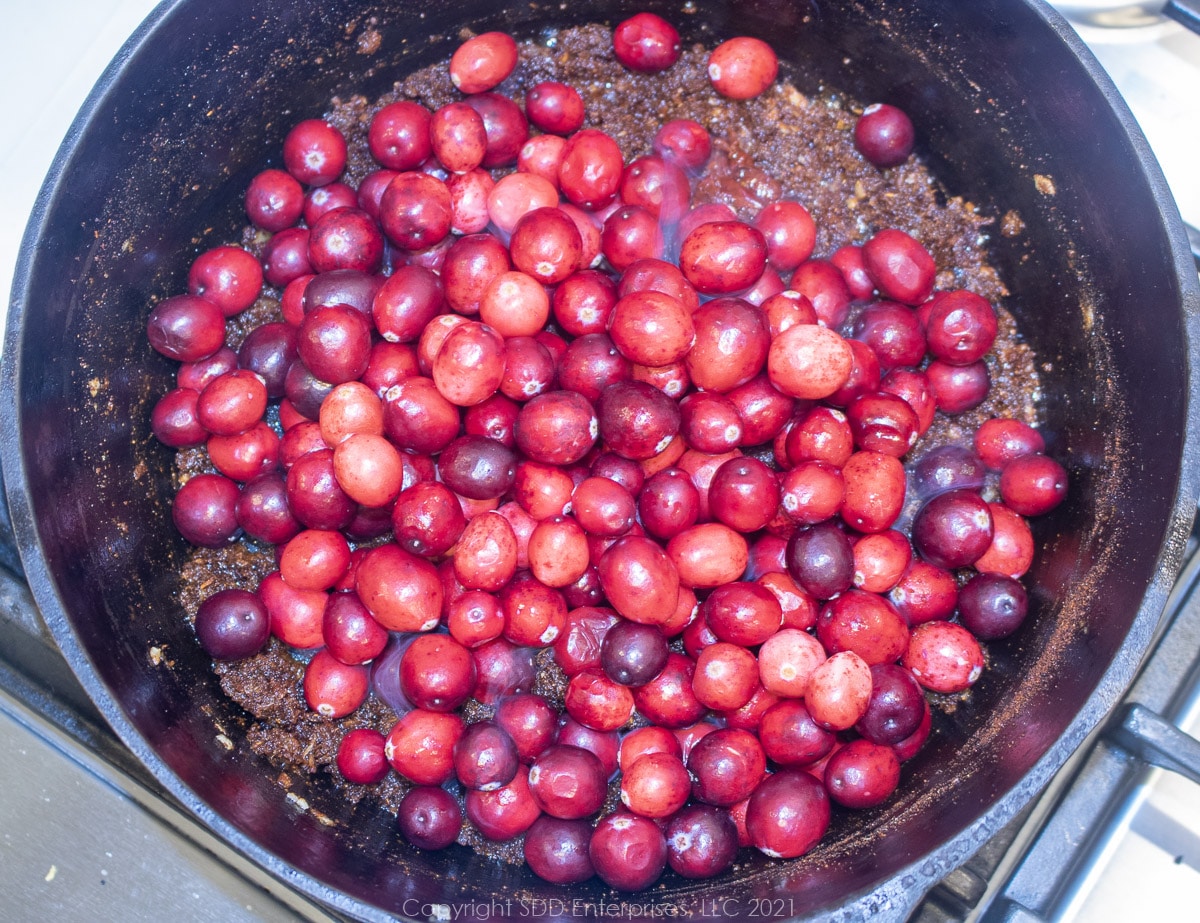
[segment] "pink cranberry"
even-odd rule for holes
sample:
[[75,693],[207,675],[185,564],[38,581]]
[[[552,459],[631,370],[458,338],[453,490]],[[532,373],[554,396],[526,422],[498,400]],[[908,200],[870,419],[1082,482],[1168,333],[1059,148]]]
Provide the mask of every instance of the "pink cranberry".
[[761,40],[746,36],[739,36],[720,43],[710,54],[707,68],[709,77],[715,89],[724,96],[738,100],[750,99],[759,95],[767,89],[776,78],[778,71],[778,61],[774,51],[769,45]]
[[902,662],[922,686],[935,692],[950,694],[964,691],[976,682],[984,667],[983,655],[978,642],[968,629],[955,623],[943,621],[932,621],[919,625],[914,629]]
[[700,292],[706,294],[731,294],[747,289],[761,276],[766,264],[767,246],[763,234],[756,228],[738,221],[718,221],[704,224],[691,231],[683,240],[679,257],[679,266],[687,280]]

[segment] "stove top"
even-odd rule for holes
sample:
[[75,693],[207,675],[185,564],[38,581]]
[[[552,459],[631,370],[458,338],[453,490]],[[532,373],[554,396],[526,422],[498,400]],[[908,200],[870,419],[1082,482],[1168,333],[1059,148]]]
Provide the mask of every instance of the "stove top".
[[[239,858],[171,800],[112,734],[79,687],[41,623],[27,590],[0,553],[0,805],[0,907],[5,918],[113,921],[178,919],[223,921],[334,920],[332,915]],[[1195,735],[1200,727],[1200,555],[1192,554],[1170,602],[1162,638],[1116,720],[1084,746],[1037,801],[968,863],[935,887],[909,923],[1083,921],[1179,918],[1180,895],[1200,896],[1200,788],[1157,766],[1185,759],[1184,770],[1200,781],[1200,744],[1172,738],[1174,724]],[[0,174],[8,180],[0,205],[0,291],[8,291],[24,224],[52,158],[71,121],[108,62],[155,4],[148,0],[51,0],[6,11],[9,27],[0,38],[0,74],[9,88],[38,87],[37,93],[9,91],[0,101],[3,124],[17,127],[0,134]],[[1193,154],[1200,146],[1200,37],[1160,15],[1162,3],[1064,0],[1055,4],[1078,30],[1124,95],[1160,161],[1187,224],[1200,229],[1200,174]]]

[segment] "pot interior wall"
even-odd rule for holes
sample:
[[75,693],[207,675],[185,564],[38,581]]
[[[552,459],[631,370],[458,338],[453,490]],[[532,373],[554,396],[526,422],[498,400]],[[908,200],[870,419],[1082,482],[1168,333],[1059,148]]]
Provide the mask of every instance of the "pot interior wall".
[[[288,125],[323,111],[332,95],[354,91],[378,96],[397,76],[450,54],[463,26],[536,36],[545,26],[620,19],[640,9],[659,10],[693,39],[711,43],[741,32],[770,39],[805,91],[828,84],[864,101],[894,101],[915,116],[924,155],[947,187],[996,217],[1012,210],[1025,231],[989,241],[1013,295],[1010,305],[1044,363],[1046,420],[1052,451],[1070,466],[1074,485],[1069,503],[1037,526],[1043,549],[1031,577],[1036,617],[1015,641],[991,646],[992,670],[907,770],[902,794],[889,807],[839,822],[812,858],[783,866],[751,861],[730,878],[698,887],[673,878],[653,897],[693,908],[702,896],[794,895],[796,912],[831,907],[883,885],[872,901],[899,900],[949,870],[1042,784],[1085,732],[1076,716],[1105,707],[1088,699],[1114,663],[1139,659],[1166,586],[1156,572],[1164,549],[1179,545],[1172,518],[1186,433],[1183,396],[1189,390],[1181,285],[1153,185],[1105,98],[1037,11],[1018,3],[715,3],[609,2],[498,5],[493,3],[305,4],[216,0],[178,4],[148,29],[97,99],[61,169],[29,269],[20,320],[18,447],[28,498],[13,507],[31,581],[54,632],[118,729],[174,792],[261,862],[302,872],[301,886],[357,914],[378,906],[410,914],[413,901],[564,896],[521,870],[493,865],[464,850],[422,855],[400,843],[391,818],[367,801],[352,809],[317,779],[296,788],[333,826],[292,808],[272,771],[241,747],[230,753],[217,742],[215,724],[236,741],[244,717],[223,697],[173,598],[186,549],[170,525],[170,454],[148,433],[149,410],[175,370],[146,346],[143,322],[154,300],[184,290],[188,265],[200,249],[238,238],[241,193],[252,175],[276,157]],[[357,40],[369,28],[381,34],[379,51],[365,55]],[[596,898],[605,892],[592,883],[572,890],[571,897]],[[932,852],[932,860],[905,878],[897,874]]]

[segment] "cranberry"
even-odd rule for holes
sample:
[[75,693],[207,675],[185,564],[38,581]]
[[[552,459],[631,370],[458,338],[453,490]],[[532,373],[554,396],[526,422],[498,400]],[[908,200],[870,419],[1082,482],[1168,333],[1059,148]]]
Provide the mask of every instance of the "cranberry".
[[565,84],[553,81],[543,81],[525,91],[525,112],[530,122],[542,131],[558,135],[569,135],[581,128],[584,120],[584,103],[577,90]]
[[932,711],[927,700],[923,702],[923,718],[913,734],[893,746],[893,750],[902,763],[914,757],[924,745],[932,732]]
[[746,827],[751,844],[767,855],[776,858],[794,858],[805,854],[821,839],[829,825],[831,811],[825,788],[806,770],[786,769],[767,777],[753,792],[746,809]]
[[718,298],[710,301],[694,312],[692,318],[696,334],[695,342],[686,358],[688,372],[697,388],[720,392],[728,392],[751,381],[762,369],[771,347],[770,333],[761,310],[738,298]]
[[384,430],[389,439],[400,449],[427,455],[438,452],[451,442],[458,433],[460,425],[459,410],[438,391],[434,382],[427,378],[415,376],[399,382],[384,394]]
[[1001,471],[1014,459],[1023,455],[1043,453],[1045,449],[1044,439],[1036,429],[1018,420],[1006,418],[991,418],[979,426],[974,437],[974,449],[982,461],[990,470]]
[[965,290],[940,293],[932,302],[924,322],[930,355],[953,365],[966,365],[981,359],[990,349],[996,337],[998,324],[994,309],[985,298]]
[[925,373],[912,369],[893,369],[884,376],[880,385],[880,390],[893,394],[905,400],[917,415],[919,435],[924,435],[932,424],[937,407],[931,386]]
[[746,705],[759,687],[758,666],[755,656],[743,647],[717,640],[703,649],[697,657],[692,686],[696,698],[707,707],[715,711],[733,712]]
[[177,387],[189,389],[199,392],[215,378],[238,367],[238,357],[236,352],[227,346],[222,345],[218,350],[206,358],[191,362],[183,362],[178,369],[176,379]]
[[482,165],[486,169],[506,166],[515,162],[519,153],[529,136],[528,123],[519,106],[506,96],[492,92],[483,92],[470,95],[465,101],[483,117],[488,143],[488,147]]
[[915,558],[901,579],[889,593],[889,598],[910,626],[929,621],[949,618],[957,603],[957,584],[953,574],[943,568]]
[[791,399],[774,388],[766,374],[761,373],[724,394],[736,408],[742,427],[741,445],[754,446],[770,442],[781,432],[792,414],[794,403]]
[[582,238],[575,222],[559,208],[535,208],[522,215],[513,228],[510,244],[510,252],[514,265],[543,284],[552,285],[563,281],[579,269],[582,252]]
[[623,891],[638,891],[657,881],[666,865],[668,849],[664,835],[654,820],[629,813],[620,812],[608,815],[595,826],[589,845],[589,854],[597,876],[612,888]]
[[421,849],[435,850],[445,848],[457,840],[462,824],[462,812],[457,800],[445,789],[429,785],[418,785],[408,791],[397,807],[397,820],[400,831],[408,842]]
[[462,718],[456,714],[435,712],[417,708],[401,716],[386,737],[385,754],[390,765],[400,774],[417,785],[439,786],[453,776],[453,749],[464,728]]
[[489,511],[469,519],[458,541],[453,559],[453,572],[464,587],[495,592],[502,588],[513,578],[517,563],[517,541],[514,531],[506,518],[495,512]]
[[681,415],[677,404],[659,390],[648,384],[634,381],[617,381],[605,388],[597,404],[598,433],[611,451],[628,458],[637,459],[649,458],[661,451],[678,431],[681,419]]
[[889,104],[877,103],[865,108],[855,125],[854,132],[855,146],[867,161],[880,168],[894,167],[908,159],[914,147],[915,131],[912,122],[903,110]]
[[239,247],[223,246],[204,251],[193,263],[188,274],[188,293],[202,297],[216,304],[227,317],[235,315],[251,306],[258,297],[262,287],[263,277],[261,264],[251,254]]
[[855,541],[853,550],[855,563],[854,584],[860,589],[874,593],[886,593],[896,586],[910,564],[912,557],[912,549],[906,536],[897,530],[889,529],[881,532],[865,535]]
[[1026,573],[1032,564],[1034,555],[1034,542],[1031,529],[1025,518],[1002,504],[989,503],[993,521],[993,535],[992,542],[988,549],[973,565],[977,571],[1004,575],[1016,579]]
[[920,686],[908,670],[894,663],[875,664],[871,667],[872,687],[867,709],[854,728],[860,735],[874,743],[884,745],[898,744],[917,730],[924,715],[925,699]]
[[600,425],[589,401],[581,395],[570,391],[557,391],[537,396],[523,406],[518,416],[516,430],[516,442],[521,451],[532,460],[546,464],[567,465],[577,462],[590,450],[600,431]]
[[476,681],[475,665],[468,650],[447,635],[423,635],[413,640],[404,654],[400,664],[401,685],[406,696],[416,707],[446,713],[458,707],[470,696]]
[[362,785],[369,785],[380,781],[388,774],[389,764],[384,754],[385,738],[380,732],[372,728],[356,728],[346,733],[339,744],[336,759],[336,765],[343,778],[352,783]]
[[309,259],[309,243],[310,233],[307,228],[289,227],[274,234],[267,242],[262,251],[262,259],[265,281],[273,286],[282,287],[296,279],[312,273],[313,269]]
[[787,551],[787,565],[789,573],[803,589],[820,599],[830,599],[851,587],[853,583],[854,560],[852,546],[848,537],[832,523],[821,523],[807,528],[797,529],[789,540]]
[[762,40],[746,36],[739,36],[721,43],[710,53],[707,70],[709,77],[715,89],[724,96],[737,100],[745,100],[758,96],[774,82],[778,72],[778,60],[772,48]]
[[936,269],[933,259],[925,247],[905,232],[891,228],[878,231],[862,246],[865,268],[879,290],[886,297],[904,304],[917,305],[928,299],[932,291]]
[[323,186],[338,178],[345,168],[347,153],[345,140],[340,131],[320,119],[309,119],[297,123],[288,133],[283,142],[283,160],[287,171],[299,181],[310,186]]
[[701,523],[677,533],[668,543],[667,552],[678,574],[681,585],[700,589],[718,587],[737,579],[744,573],[749,553],[748,544],[743,536],[722,523]]
[[372,548],[364,555],[355,572],[355,588],[360,598],[377,620],[390,631],[428,631],[439,623],[442,600],[441,581],[433,565],[405,551],[393,542]]
[[290,646],[302,649],[318,648],[323,644],[322,623],[327,594],[321,591],[308,591],[289,587],[277,571],[264,578],[259,584],[258,593],[270,616],[271,633]]
[[287,501],[294,515],[305,527],[316,529],[337,530],[345,528],[353,519],[356,512],[356,503],[343,489],[337,480],[334,451],[328,449],[316,449],[305,454],[293,463],[287,475]]
[[830,396],[847,382],[853,367],[853,352],[841,336],[829,328],[813,325],[796,325],[785,330],[772,341],[767,359],[767,367],[771,382],[779,391],[796,398],[818,399]]
[[759,731],[759,737],[767,757],[776,764],[784,768],[807,766],[821,759],[831,752],[836,738],[834,733],[815,722],[802,701],[788,698],[780,701],[767,710],[763,716]]
[[368,144],[371,155],[380,165],[391,170],[400,171],[414,170],[432,154],[430,132],[431,112],[416,102],[401,100],[384,106],[373,116],[368,132]]
[[1009,462],[1001,473],[1000,482],[1000,493],[1006,506],[1018,514],[1026,516],[1037,516],[1050,512],[1064,500],[1068,489],[1068,475],[1064,467],[1052,458],[1041,454],[1025,454]]
[[198,608],[195,620],[195,630],[201,646],[209,656],[219,660],[237,660],[252,656],[264,647],[270,635],[270,620],[266,608],[256,594],[242,589],[231,588],[219,591],[206,598]]
[[670,728],[681,728],[693,723],[705,714],[706,708],[696,699],[692,689],[692,680],[694,673],[694,662],[685,655],[671,652],[663,670],[656,678],[634,690],[634,700],[639,713],[654,724]]
[[601,645],[600,662],[606,675],[615,682],[627,686],[640,686],[652,680],[661,673],[666,664],[669,653],[666,640],[661,631],[650,625],[625,620],[621,620],[606,631]]
[[379,222],[388,238],[396,246],[410,250],[421,250],[437,244],[449,233],[452,215],[450,194],[444,182],[428,174],[417,172],[402,172],[392,179],[380,200]]
[[624,166],[620,148],[610,136],[599,130],[586,128],[576,132],[568,139],[559,171],[559,182],[563,195],[572,203],[588,209],[599,209],[613,200],[619,188]]
[[992,517],[987,504],[976,492],[965,489],[960,489],[941,494],[928,501],[917,514],[913,522],[912,535],[915,548],[925,559],[940,567],[953,569],[973,564],[990,546],[993,533]]
[[542,814],[526,832],[523,843],[523,853],[525,860],[533,872],[546,881],[562,885],[578,883],[591,878],[595,873],[589,853],[589,845],[592,833],[592,825],[586,820],[567,820]]
[[203,444],[208,436],[208,432],[199,422],[197,413],[198,393],[195,389],[181,387],[172,390],[163,395],[156,403],[151,415],[151,427],[156,439],[173,448],[184,448]]
[[750,795],[762,778],[766,769],[766,759],[758,739],[752,733],[738,729],[722,728],[708,734],[693,747],[688,757],[687,765],[694,778],[692,793],[697,800],[709,804],[728,807]]
[[484,324],[470,321],[454,328],[446,337],[434,360],[431,376],[439,392],[454,405],[468,407],[482,402],[496,392],[504,377],[504,347],[502,338],[491,328]]
[[719,467],[709,486],[710,515],[739,532],[748,533],[763,529],[780,503],[780,489],[775,473],[762,462],[750,457],[732,458]]
[[535,759],[528,771],[528,778],[530,794],[540,810],[553,817],[570,820],[589,817],[601,809],[607,794],[607,774],[601,761],[594,753],[580,747],[561,743],[550,746]]
[[682,359],[692,347],[696,335],[692,317],[679,300],[669,295],[654,291],[637,291],[622,297],[616,302],[609,319],[609,335],[620,352],[633,363],[654,367],[664,366]]
[[154,349],[163,355],[182,362],[193,362],[207,358],[215,353],[224,345],[225,331],[225,318],[219,306],[203,298],[191,294],[173,296],[160,301],[152,311],[147,322],[147,336]]
[[276,233],[294,225],[299,221],[303,210],[304,196],[302,185],[298,180],[284,170],[268,169],[257,174],[251,181],[247,189],[244,202],[246,214],[254,226],[271,233]]
[[926,367],[925,371],[938,410],[951,415],[965,412],[978,406],[986,397],[990,388],[990,378],[986,364],[981,360],[965,365],[954,365],[935,359]]
[[500,32],[486,32],[472,37],[459,46],[453,54],[449,64],[450,80],[464,94],[472,94],[490,90],[506,79],[516,66],[518,58],[518,49],[515,41],[510,35]]
[[455,774],[462,785],[470,790],[491,791],[509,783],[515,775],[520,764],[516,745],[504,729],[490,721],[480,721],[467,727],[455,745],[454,750]]
[[945,445],[936,447],[923,455],[913,464],[911,478],[915,496],[925,501],[950,490],[963,489],[978,491],[984,487],[986,475],[982,461],[974,452],[957,445]]
[[175,495],[172,510],[173,521],[180,534],[192,544],[204,547],[220,547],[230,543],[236,537],[239,528],[236,517],[236,507],[240,490],[235,482],[219,474],[198,474],[189,479]]
[[388,641],[388,633],[370,614],[352,590],[338,592],[330,594],[324,608],[322,623],[322,637],[330,653],[343,663],[354,665],[366,664],[382,654]]
[[677,119],[666,122],[658,128],[652,141],[655,152],[678,165],[686,171],[696,172],[707,162],[711,153],[711,141],[707,130],[701,124],[689,119]]
[[908,628],[898,611],[883,597],[855,589],[848,590],[825,605],[818,616],[817,636],[829,653],[851,649],[870,665],[896,662],[907,647],[909,635]]
[[638,510],[643,524],[648,533],[660,539],[669,539],[695,523],[699,512],[698,493],[688,474],[677,467],[668,467],[658,472],[648,479],[638,498]]
[[272,544],[283,544],[301,530],[301,526],[289,509],[286,498],[286,483],[278,473],[268,473],[256,477],[244,485],[236,503],[235,514],[238,525],[253,539]]
[[607,322],[617,298],[615,283],[604,273],[590,269],[583,269],[574,273],[556,287],[552,301],[552,309],[555,318],[566,332],[576,337],[602,333],[607,329]]
[[503,699],[496,708],[495,721],[512,739],[516,747],[518,758],[523,762],[530,763],[554,741],[558,712],[545,697],[532,693],[523,693]]
[[825,785],[831,799],[844,806],[856,809],[874,807],[886,801],[898,786],[900,777],[900,762],[892,748],[863,739],[852,741],[831,756],[825,768]]
[[532,649],[518,646],[504,638],[499,638],[476,647],[472,652],[479,680],[471,696],[484,705],[494,705],[504,697],[529,691],[533,686],[535,675]]
[[857,446],[865,450],[900,457],[906,455],[918,438],[919,421],[915,412],[904,399],[883,391],[874,391],[857,396],[847,408],[846,413]]
[[672,869],[682,877],[690,879],[710,878],[722,874],[733,864],[738,848],[738,837],[735,823],[727,811],[708,805],[696,804],[685,807],[672,817],[665,831],[668,850],[667,860]]
[[1007,637],[1018,629],[1027,615],[1028,603],[1026,591],[1019,581],[1011,577],[995,574],[980,573],[974,576],[959,590],[958,601],[959,620],[976,638],[986,641]]
[[305,195],[303,215],[304,222],[310,227],[325,213],[336,208],[349,207],[358,208],[358,198],[356,190],[345,183],[336,181],[326,185],[310,189]]
[[893,301],[876,301],[864,308],[855,321],[852,332],[854,338],[868,344],[878,358],[881,369],[888,371],[900,367],[915,367],[921,363],[927,348],[926,336],[914,311],[906,305]]
[[792,521],[802,525],[810,525],[830,519],[841,508],[845,492],[844,480],[839,470],[826,462],[806,461],[797,465],[784,474],[780,483],[780,501],[782,509]]
[[738,221],[717,221],[704,224],[694,229],[683,239],[679,257],[679,266],[687,280],[701,293],[719,295],[740,292],[750,287],[761,276],[766,264],[767,248],[763,234],[754,227]]
[[854,651],[842,651],[833,654],[813,670],[804,697],[804,702],[813,720],[823,727],[836,731],[846,730],[854,726],[865,714],[869,704],[872,681],[870,666]]
[[314,656],[305,669],[303,685],[305,698],[309,708],[326,718],[342,718],[356,710],[365,701],[369,688],[369,671],[365,666],[345,664],[338,660],[326,649],[320,649]]
[[908,648],[903,657],[902,664],[910,670],[921,685],[931,691],[950,694],[965,691],[978,679],[984,668],[983,654],[976,639],[967,628],[954,623],[943,621],[930,621],[922,624],[913,629]]
[[648,73],[665,70],[673,65],[679,58],[681,49],[680,36],[671,24],[653,13],[641,12],[623,21],[613,31],[613,50],[617,61],[631,70]]
[[896,457],[878,452],[865,451],[854,453],[841,468],[845,487],[845,493],[840,516],[849,526],[861,532],[878,532],[890,528],[896,521],[904,505],[906,482],[903,465]]
[[587,668],[571,677],[564,698],[564,706],[570,716],[587,727],[601,731],[616,731],[627,723],[631,715],[634,703],[633,697],[628,687],[614,681],[604,672],[595,668]]
[[508,840],[525,832],[541,816],[541,811],[531,792],[529,781],[530,770],[521,765],[512,780],[500,788],[488,791],[468,790],[465,800],[465,812],[467,817],[487,839],[498,841]]

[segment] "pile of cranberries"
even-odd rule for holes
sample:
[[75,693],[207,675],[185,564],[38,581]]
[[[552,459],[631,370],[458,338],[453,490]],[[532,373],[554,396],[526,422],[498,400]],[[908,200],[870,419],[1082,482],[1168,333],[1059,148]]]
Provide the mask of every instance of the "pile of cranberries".
[[[174,498],[174,524],[192,544],[216,548],[243,538],[276,548],[277,568],[254,588],[222,589],[200,604],[194,623],[201,646],[217,660],[254,657],[273,636],[308,660],[302,690],[311,709],[333,720],[352,714],[373,691],[399,716],[388,733],[361,726],[343,735],[336,766],[347,781],[368,786],[395,771],[412,785],[397,811],[401,833],[418,848],[442,848],[459,838],[464,816],[489,841],[521,837],[529,867],[552,883],[598,877],[620,890],[649,886],[668,865],[685,878],[719,875],[746,845],[776,857],[799,857],[820,840],[835,803],[860,810],[884,803],[931,729],[927,692],[962,693],[985,668],[980,642],[1010,635],[1027,613],[1023,576],[1035,552],[1028,520],[1063,501],[1067,475],[1028,424],[990,418],[967,444],[914,448],[938,413],[958,414],[984,401],[997,318],[991,303],[968,290],[934,291],[935,261],[918,239],[892,228],[814,259],[815,224],[802,203],[780,199],[743,221],[725,206],[690,199],[712,147],[706,129],[690,120],[660,127],[651,154],[626,163],[615,139],[587,126],[581,94],[563,83],[539,82],[516,101],[493,91],[518,65],[518,45],[495,32],[463,42],[448,65],[461,99],[433,111],[403,99],[378,109],[366,139],[377,168],[354,187],[342,181],[348,149],[341,132],[321,119],[299,122],[283,142],[283,169],[264,169],[246,192],[246,214],[267,240],[259,255],[231,245],[201,253],[188,274],[188,292],[161,300],[147,322],[153,348],[180,362],[177,385],[153,408],[153,433],[169,447],[205,447],[213,470],[188,478]],[[777,77],[776,55],[760,40],[737,37],[713,49],[708,70],[716,92],[736,101],[760,95]],[[648,73],[670,67],[681,53],[678,33],[664,20],[643,12],[615,28],[612,50],[623,66]],[[910,157],[913,124],[893,106],[870,106],[856,123],[855,145],[882,170]],[[227,323],[266,294],[278,297],[282,318],[253,327],[235,349],[226,344]],[[562,693],[533,693],[537,670],[557,669]]]

